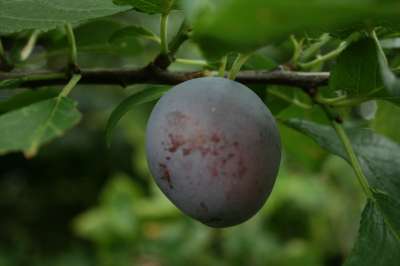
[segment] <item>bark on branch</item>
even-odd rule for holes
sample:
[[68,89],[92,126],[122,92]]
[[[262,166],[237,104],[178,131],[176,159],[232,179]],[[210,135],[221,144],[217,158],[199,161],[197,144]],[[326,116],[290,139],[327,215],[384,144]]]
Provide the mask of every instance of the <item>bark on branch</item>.
[[[137,69],[81,69],[82,78],[79,84],[94,84],[117,85],[126,86],[134,84],[167,84],[174,85],[190,79],[207,76],[214,73],[208,72],[174,72],[162,69],[152,64],[146,67]],[[327,84],[330,76],[328,72],[299,72],[279,70],[273,71],[241,71],[237,76],[236,80],[244,84],[276,84],[304,88],[315,88]],[[35,71],[33,72],[0,72],[0,82],[5,80],[14,79],[20,79],[21,83],[19,87],[35,88],[44,86],[59,85],[65,84],[69,78],[69,74],[61,71]]]

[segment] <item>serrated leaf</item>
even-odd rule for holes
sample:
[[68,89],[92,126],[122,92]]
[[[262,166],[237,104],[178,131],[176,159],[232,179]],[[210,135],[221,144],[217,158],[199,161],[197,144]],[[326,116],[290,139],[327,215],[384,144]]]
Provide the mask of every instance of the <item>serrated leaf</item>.
[[400,13],[399,3],[394,1],[367,0],[349,1],[344,0],[318,1],[272,0],[268,1],[262,0],[222,0],[218,1],[202,0],[183,0],[183,6],[187,16],[192,21],[194,32],[193,37],[200,45],[207,56],[218,58],[230,51],[243,52],[248,52],[263,46],[285,39],[292,34],[298,33],[323,31],[327,32],[348,27],[355,23],[367,21],[372,24],[380,24],[380,20],[397,21]]
[[[396,266],[400,258],[399,248],[400,244],[400,169],[396,166],[400,164],[400,145],[397,144],[367,129],[352,128],[346,130],[364,173],[368,180],[369,185],[373,194],[373,199],[368,203],[362,219],[358,240],[352,253],[346,265],[381,265]],[[327,150],[348,160],[348,156],[345,152],[343,145],[339,140],[333,128],[307,121],[296,119],[285,121],[285,124],[301,132],[310,137]],[[378,254],[375,250],[379,250]]]
[[161,86],[159,87],[147,87],[142,91],[134,94],[128,97],[121,102],[113,111],[108,120],[106,128],[106,140],[109,146],[110,145],[114,128],[122,117],[128,112],[138,105],[146,103],[158,99],[170,88],[165,86]]
[[332,71],[332,75],[329,84],[330,89],[334,91],[341,91],[349,96],[362,96],[367,95],[373,91],[382,87],[382,83],[380,74],[378,58],[377,57],[377,47],[374,40],[371,38],[364,38],[350,45],[345,51],[341,53],[337,60],[337,62]]
[[113,0],[114,3],[118,5],[129,5],[133,7],[137,11],[146,13],[150,14],[161,13],[167,13],[172,9],[176,9],[177,7],[176,1],[172,0]]
[[143,27],[139,26],[128,26],[117,31],[112,35],[109,41],[112,43],[119,42],[120,42],[127,39],[134,38],[142,38],[150,40],[155,42],[159,44],[161,42],[159,37],[155,34],[149,30]]
[[126,7],[115,6],[110,0],[20,0],[16,1],[0,0],[0,34],[12,33],[30,29],[48,30],[67,23],[74,23],[86,20],[107,16],[127,10],[129,9]]
[[40,145],[48,142],[56,137],[61,136],[65,131],[78,123],[81,116],[79,112],[76,108],[76,102],[68,98],[60,97],[56,97],[47,100],[38,102],[22,108],[7,113],[0,116],[0,154],[18,151],[23,151],[29,157],[35,155]]

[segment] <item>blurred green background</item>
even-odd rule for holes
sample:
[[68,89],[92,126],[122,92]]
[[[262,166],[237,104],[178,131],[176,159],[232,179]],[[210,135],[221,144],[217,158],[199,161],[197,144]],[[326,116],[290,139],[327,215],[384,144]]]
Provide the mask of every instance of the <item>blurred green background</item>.
[[[256,216],[244,224],[226,229],[212,229],[186,217],[171,204],[155,185],[148,171],[144,151],[145,129],[147,119],[154,103],[140,106],[128,113],[117,127],[111,148],[106,147],[104,130],[110,112],[127,96],[149,87],[140,85],[127,88],[104,86],[77,86],[72,95],[79,103],[83,116],[81,123],[63,137],[45,146],[35,158],[27,160],[20,153],[0,157],[0,266],[47,266],[87,265],[114,266],[207,266],[249,266],[333,266],[340,265],[350,251],[357,232],[359,217],[364,199],[350,167],[342,160],[323,151],[309,139],[281,125],[280,131],[284,147],[283,162],[275,187],[266,204]],[[157,44],[147,40],[125,38],[110,44],[109,39],[118,28],[134,23],[145,26],[158,33],[158,17],[131,12],[76,26],[80,66],[85,67],[137,67],[146,65],[159,51]],[[66,64],[66,41],[61,29],[40,34],[37,47],[29,60],[19,63],[19,69],[50,68]],[[289,59],[292,52],[290,42],[283,42],[260,50],[247,63],[248,68],[270,68]],[[318,119],[318,111],[308,111],[279,104],[267,94],[264,86],[255,86],[254,90],[265,100],[276,116],[300,116]],[[26,42],[29,32],[3,38],[6,49],[17,52]],[[184,45],[177,56],[199,60],[201,52],[190,42]],[[182,19],[180,15],[173,12],[170,25],[171,36],[176,31]],[[0,103],[20,92],[16,90],[2,90],[0,94]],[[384,112],[393,112],[394,106],[381,105],[378,116],[385,118]],[[200,67],[174,64],[171,69],[180,70],[196,69]],[[379,124],[378,130],[386,132],[385,124]]]

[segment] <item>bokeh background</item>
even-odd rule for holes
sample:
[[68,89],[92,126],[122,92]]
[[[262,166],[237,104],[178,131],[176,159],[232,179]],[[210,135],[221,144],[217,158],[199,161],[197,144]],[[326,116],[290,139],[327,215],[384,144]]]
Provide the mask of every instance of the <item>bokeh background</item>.
[[[71,266],[182,266],[202,266],[206,265],[231,266],[333,266],[340,265],[350,251],[358,229],[359,218],[364,199],[350,167],[342,160],[325,152],[309,139],[281,125],[280,130],[284,148],[282,165],[275,187],[266,204],[256,216],[244,224],[226,229],[212,229],[186,217],[171,204],[155,185],[147,167],[144,148],[146,122],[154,102],[136,107],[124,117],[116,129],[111,147],[107,147],[105,139],[105,125],[112,110],[126,97],[153,85],[139,85],[126,88],[103,86],[78,86],[71,95],[78,101],[83,118],[78,127],[71,130],[63,137],[43,147],[37,156],[28,160],[21,153],[0,156],[0,266]],[[140,24],[158,32],[158,17],[131,12],[75,26],[81,67],[138,67],[146,65],[159,52],[159,47],[152,42],[135,38],[109,41],[114,31],[130,24]],[[19,63],[19,69],[55,68],[65,64],[67,47],[62,28],[40,34],[35,50],[29,60]],[[292,54],[292,44],[288,41],[268,46],[258,51],[244,67],[267,69],[288,61]],[[297,107],[285,105],[268,93],[273,87],[257,86],[252,87],[268,104],[277,117],[311,117],[315,120],[322,119],[318,111],[305,111]],[[25,43],[31,32],[24,32],[4,38],[4,46],[16,56]],[[183,58],[202,59],[200,51],[193,43],[187,42],[177,55]],[[386,121],[386,123],[369,122],[380,132],[394,138],[398,137],[389,126],[399,121]],[[379,109],[375,120],[387,119],[385,113],[399,112],[398,108],[388,104],[378,103]],[[176,31],[182,19],[180,13],[172,13],[170,27],[171,36]],[[0,95],[0,106],[17,93],[22,90],[1,90]],[[176,70],[196,70],[201,66],[189,66],[177,63],[171,67]],[[363,113],[351,112],[355,122],[362,120]]]

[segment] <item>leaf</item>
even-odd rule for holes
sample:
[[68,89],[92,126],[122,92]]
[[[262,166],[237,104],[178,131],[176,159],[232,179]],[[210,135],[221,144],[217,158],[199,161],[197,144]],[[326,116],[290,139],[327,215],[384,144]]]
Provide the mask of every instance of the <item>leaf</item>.
[[124,40],[132,38],[144,38],[155,42],[159,44],[161,42],[159,37],[155,34],[149,30],[143,27],[139,26],[128,26],[117,31],[112,35],[109,41],[112,43],[124,41]]
[[357,266],[361,265],[366,266],[375,266],[379,265],[390,266],[397,266],[400,259],[400,246],[399,241],[385,222],[382,214],[374,203],[370,199],[363,211],[359,232],[359,236],[351,253],[344,266]]
[[374,130],[382,134],[399,143],[400,143],[400,134],[398,134],[399,130],[400,118],[400,106],[395,105],[389,102],[383,101],[378,101],[378,108],[376,116],[371,125]]
[[[362,218],[358,240],[353,251],[345,265],[381,265],[396,266],[400,258],[400,213],[400,169],[397,167],[400,163],[400,145],[397,144],[367,129],[352,128],[346,130],[364,173],[368,180],[369,185],[373,193],[373,198],[368,203]],[[348,160],[348,157],[333,128],[307,121],[296,119],[285,121],[285,124],[301,132],[310,137],[327,150]]]
[[16,151],[23,151],[29,157],[33,156],[37,151],[40,145],[48,142],[56,137],[61,136],[65,131],[78,123],[81,116],[79,112],[76,108],[76,104],[72,99],[61,97],[57,97],[42,101],[7,113],[0,116],[0,154],[4,154]]
[[386,90],[386,94],[385,92],[382,97],[392,101],[397,104],[400,105],[400,80],[396,76],[391,70],[389,66],[385,55],[382,49],[378,49],[377,53],[378,55],[378,61],[379,63],[381,76]]
[[264,55],[257,53],[255,53],[250,56],[246,62],[243,67],[243,69],[258,70],[256,69],[265,70],[271,70],[276,69],[279,65],[270,58],[269,58]]
[[[124,38],[117,39],[112,43],[108,42],[115,32],[122,30],[124,26],[114,21],[110,20],[96,20],[96,21],[87,23],[76,28],[75,33],[77,41],[78,52],[93,53],[99,52],[102,53],[110,53],[120,55],[136,55],[143,51],[143,48],[140,42],[135,38]],[[66,42],[63,42],[62,45],[66,45]]]
[[20,93],[17,94],[9,99],[5,101],[0,102],[0,114],[15,110],[34,103],[49,99],[54,97],[57,96],[57,92],[55,90],[49,89],[42,89],[38,91],[27,91]]
[[377,48],[375,42],[372,38],[364,38],[352,44],[338,57],[337,62],[332,71],[332,76],[329,83],[330,89],[334,91],[341,91],[350,96],[360,96],[369,94],[372,91],[381,88],[383,85],[380,76],[379,64],[377,56]]
[[150,14],[161,13],[167,13],[172,9],[177,9],[177,5],[174,0],[113,0],[114,3],[118,5],[129,5],[133,7],[137,11],[146,13]]
[[397,21],[400,13],[399,3],[395,1],[363,0],[353,1],[339,0],[323,1],[325,0],[307,1],[285,0],[250,0],[246,1],[238,0],[222,0],[218,1],[202,0],[183,0],[183,6],[187,18],[192,21],[194,32],[193,37],[200,45],[208,57],[220,57],[231,51],[240,52],[248,52],[271,43],[283,40],[292,34],[310,32],[327,32],[348,27],[356,23],[368,20],[370,24],[381,24],[381,20],[392,21]]
[[30,29],[48,30],[69,23],[73,23],[80,22],[84,20],[92,19],[111,15],[129,9],[126,7],[120,7],[113,5],[110,0],[20,0],[16,1],[0,0],[0,34],[12,33]]
[[113,111],[107,123],[106,130],[106,140],[109,146],[111,143],[112,135],[115,127],[121,118],[128,112],[138,105],[153,101],[161,97],[170,87],[162,86],[158,87],[147,87],[142,91],[134,94],[128,97],[121,102]]

